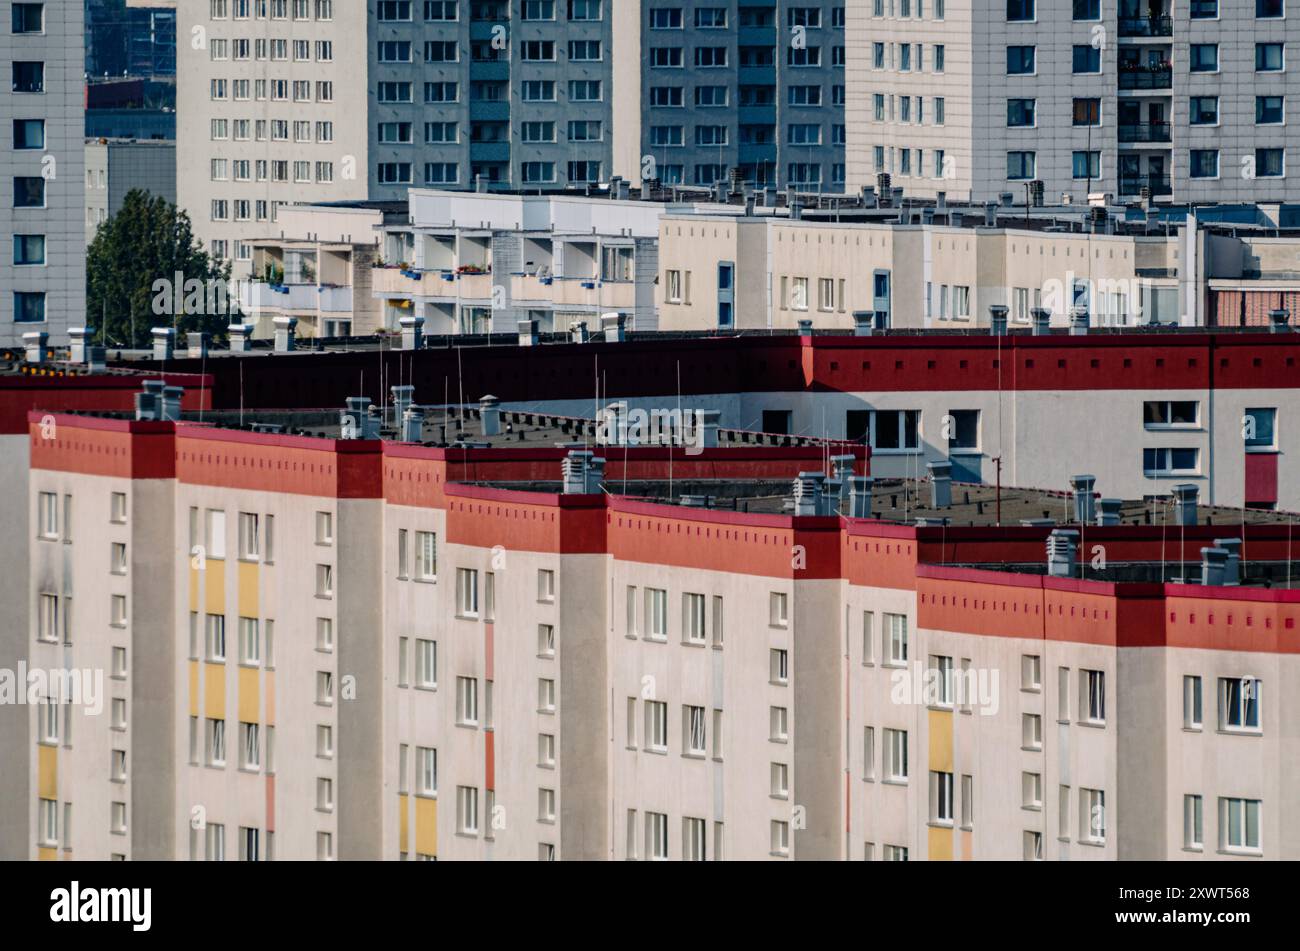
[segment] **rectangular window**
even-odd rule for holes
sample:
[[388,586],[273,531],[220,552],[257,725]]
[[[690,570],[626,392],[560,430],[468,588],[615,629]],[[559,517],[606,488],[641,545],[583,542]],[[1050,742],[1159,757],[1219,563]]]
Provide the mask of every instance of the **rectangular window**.
[[684,752],[689,755],[703,756],[707,755],[706,728],[706,711],[704,707],[688,705],[683,707]]
[[906,782],[908,778],[908,735],[906,730],[884,729],[885,759],[884,772],[886,781],[895,782]]
[[884,613],[882,619],[885,657],[887,666],[905,666],[908,659],[908,621],[907,616],[902,614]]
[[456,600],[458,616],[468,618],[476,618],[478,614],[478,570],[458,567],[456,578]]
[[662,752],[667,751],[667,702],[646,700],[645,705],[645,744],[647,749]]
[[1104,671],[1088,670],[1080,670],[1081,706],[1080,719],[1085,722],[1097,724],[1106,722],[1105,692],[1105,675]]
[[1218,70],[1218,44],[1197,44],[1190,44],[1189,51],[1190,62],[1189,66],[1190,72],[1214,72]]
[[706,603],[704,594],[690,593],[683,593],[683,640],[689,643],[704,644],[706,637],[705,605]]
[[1262,683],[1258,680],[1250,676],[1239,678],[1219,678],[1220,730],[1242,732],[1261,732],[1261,718],[1260,703]]
[[1104,790],[1080,788],[1080,841],[1095,844],[1104,844],[1106,830],[1105,801]]
[[1250,852],[1257,853],[1261,851],[1260,823],[1261,801],[1236,798],[1220,798],[1220,846],[1226,851]]
[[1281,71],[1284,67],[1284,43],[1256,43],[1255,48],[1255,71]]
[[1183,724],[1185,729],[1198,730],[1202,728],[1203,720],[1202,680],[1200,676],[1183,676]]
[[1203,848],[1203,798],[1199,795],[1188,794],[1184,796],[1184,849],[1199,850]]

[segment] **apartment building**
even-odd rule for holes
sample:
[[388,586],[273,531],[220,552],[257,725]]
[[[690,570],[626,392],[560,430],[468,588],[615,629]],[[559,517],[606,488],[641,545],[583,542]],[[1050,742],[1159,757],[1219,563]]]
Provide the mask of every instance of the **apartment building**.
[[1189,3],[1084,0],[1060,7],[1030,0],[954,4],[939,0],[865,0],[851,4],[847,15],[850,150],[849,187],[872,183],[882,173],[916,193],[985,200],[1006,191],[1019,195],[1035,187],[1082,202],[1091,193],[1201,201],[1281,199],[1287,194],[1287,46],[1297,41],[1282,0],[1195,0]]
[[643,178],[707,186],[734,179],[759,187],[774,186],[816,192],[842,192],[846,181],[845,150],[846,57],[845,6],[842,2],[776,3],[683,3],[676,0],[648,0],[641,4],[640,36],[643,49],[640,98]]
[[251,280],[241,286],[240,308],[258,338],[273,337],[275,317],[296,318],[295,333],[305,338],[371,335],[381,328],[378,302],[371,294],[372,275],[380,254],[381,228],[386,221],[406,220],[405,203],[362,202],[287,206],[281,209],[276,225],[270,229],[277,236],[252,239],[253,267]]
[[370,39],[367,5],[321,0],[213,0],[178,5],[178,34],[191,39],[179,44],[177,90],[178,204],[191,215],[196,235],[213,256],[233,261],[236,280],[249,277],[253,252],[246,237],[275,221],[281,204],[367,199],[370,124],[357,118],[369,116],[368,78],[360,65],[368,62]]
[[174,141],[151,140],[147,141],[96,139],[85,142],[86,245],[90,245],[102,223],[120,210],[128,192],[135,189],[143,190],[174,204],[176,200],[176,146]]
[[0,173],[10,185],[2,223],[6,244],[0,259],[0,274],[5,288],[0,297],[0,344],[18,346],[26,332],[44,332],[52,342],[66,342],[68,328],[81,323],[84,298],[84,90],[84,42],[81,6],[64,10],[65,5],[14,2],[6,5],[2,48],[3,68],[11,79],[10,91],[2,106],[5,126],[11,134],[0,154]]
[[[714,216],[690,213],[670,214],[660,219],[660,281],[656,290],[661,330],[792,330],[810,321],[812,328],[852,331],[865,319],[872,329],[935,329],[988,327],[991,306],[1005,306],[1010,327],[1031,327],[1034,310],[1048,311],[1051,326],[1069,326],[1075,306],[1087,308],[1090,326],[1117,327],[1154,323],[1203,324],[1205,291],[1188,283],[1199,272],[1181,262],[1211,263],[1194,242],[1202,239],[1193,218],[1176,234],[1148,234],[1145,224],[1096,232],[1070,218],[1037,218],[1025,225],[1023,215],[969,208],[883,212],[853,221],[832,213],[796,218],[766,214]],[[1237,245],[1230,241],[1213,246],[1227,258]],[[1239,254],[1231,273],[1241,275]]]
[[[489,423],[480,449],[58,414],[59,438],[45,441],[31,414],[31,518],[39,551],[28,584],[33,599],[76,577],[71,667],[101,649],[124,675],[109,696],[127,701],[124,731],[74,710],[71,747],[44,730],[45,707],[29,712],[32,787],[11,804],[25,813],[29,854],[227,859],[610,859],[1290,858],[1300,853],[1300,831],[1287,813],[1297,780],[1286,685],[1296,678],[1290,527],[1284,516],[1198,508],[1185,492],[1144,525],[1142,500],[1099,511],[1117,522],[1093,525],[1090,487],[1072,497],[1004,489],[1009,521],[1050,507],[1055,525],[993,525],[994,490],[943,497],[941,486],[865,476],[864,454],[835,457],[832,482],[804,467],[828,450],[709,449],[676,457],[679,496],[652,490],[667,461],[663,447],[607,447],[608,463],[568,449],[523,448]],[[32,656],[44,649],[49,614],[35,611]],[[1089,566],[1098,543],[1128,580]],[[85,636],[85,626],[105,623],[108,637]],[[554,441],[540,419],[532,442]],[[102,596],[112,611],[82,613]]]
[[[643,339],[503,347],[337,352],[316,355],[262,354],[255,359],[169,360],[166,369],[213,374],[215,404],[232,410],[244,405],[312,407],[342,402],[359,379],[372,400],[386,399],[377,370],[435,393],[493,393],[505,409],[590,417],[597,373],[603,398],[646,412],[665,406],[718,411],[720,425],[731,429],[865,441],[874,449],[874,470],[890,477],[923,476],[930,462],[953,460],[958,481],[997,482],[1025,486],[1065,489],[1073,473],[1090,471],[1108,496],[1134,498],[1163,494],[1182,481],[1196,482],[1208,504],[1296,509],[1288,418],[1294,407],[1297,338],[1285,323],[1277,331],[1250,330],[1050,333],[879,333],[867,336],[774,333],[699,339]],[[1107,439],[1097,439],[1096,420],[1105,418]]]
[[668,207],[660,202],[631,200],[617,182],[609,198],[562,194],[508,195],[412,189],[409,194],[409,221],[384,225],[382,254],[371,283],[383,326],[395,330],[404,317],[422,318],[424,331],[431,334],[515,333],[522,321],[536,321],[536,330],[567,332],[573,322],[585,322],[592,331],[598,330],[602,314],[623,313],[626,330],[653,330],[656,326],[655,289],[659,219]]

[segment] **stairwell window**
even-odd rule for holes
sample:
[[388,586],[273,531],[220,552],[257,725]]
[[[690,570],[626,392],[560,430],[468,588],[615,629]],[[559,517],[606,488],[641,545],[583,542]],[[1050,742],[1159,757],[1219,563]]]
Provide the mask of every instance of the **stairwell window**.
[[258,724],[241,722],[239,726],[240,736],[240,769],[255,771],[260,768],[261,759]]
[[40,492],[38,499],[38,538],[45,540],[58,540],[58,523],[59,511],[57,494],[50,492]]
[[769,650],[769,679],[772,684],[779,685],[787,685],[789,681],[789,663],[787,650],[774,648]]
[[457,786],[457,832],[462,835],[476,836],[478,832],[478,791],[477,787]]
[[1195,794],[1184,795],[1184,849],[1200,851],[1203,847],[1203,797]]
[[252,618],[240,617],[238,621],[239,625],[240,657],[240,664],[248,666],[256,666],[260,664],[261,658],[261,643],[258,619]]
[[653,812],[646,812],[646,858],[653,861],[664,861],[668,859],[668,818],[666,814]]
[[1184,729],[1193,730],[1201,730],[1203,723],[1203,710],[1202,679],[1198,676],[1183,676],[1183,713]]
[[416,747],[416,794],[425,797],[431,797],[436,796],[438,787],[437,780],[437,750],[433,748]]
[[226,761],[225,744],[225,721],[221,719],[208,718],[206,722],[205,739],[205,758],[207,765],[219,767],[224,766]]
[[954,822],[954,778],[952,772],[930,771],[930,822],[935,825],[952,826]]
[[787,743],[789,738],[788,727],[788,708],[779,706],[770,706],[769,711],[769,739],[773,742]]
[[790,853],[789,830],[789,823],[781,820],[772,820],[770,824],[771,852],[772,856],[787,857]]
[[315,576],[316,588],[315,593],[317,598],[328,599],[333,598],[334,588],[334,579],[333,566],[326,564],[317,564]]
[[539,686],[539,712],[546,713],[554,713],[556,708],[555,683],[554,679],[544,678],[540,678],[538,682]]

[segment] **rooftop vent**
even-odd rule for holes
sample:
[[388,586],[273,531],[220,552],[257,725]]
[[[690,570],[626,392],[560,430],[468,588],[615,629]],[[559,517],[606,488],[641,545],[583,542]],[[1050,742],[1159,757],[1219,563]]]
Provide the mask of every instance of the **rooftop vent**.
[[1073,495],[1074,521],[1083,524],[1088,524],[1092,522],[1095,516],[1095,506],[1094,489],[1097,477],[1087,474],[1070,476],[1070,483]]
[[825,506],[822,489],[825,478],[824,472],[800,472],[793,484],[793,506],[795,515],[804,516],[811,516],[825,514]]
[[290,352],[295,351],[297,318],[290,316],[278,316],[273,319],[274,329],[274,348],[276,352]]
[[866,518],[870,517],[872,498],[873,479],[868,476],[849,475],[848,479],[850,503],[850,516],[854,518]]
[[1238,585],[1241,579],[1240,564],[1241,558],[1242,538],[1221,538],[1212,540],[1214,547],[1222,549],[1228,553],[1224,561],[1222,584],[1231,586]]
[[1007,334],[1008,308],[1006,305],[994,304],[989,306],[990,320],[990,333],[994,336],[1003,336]]
[[1197,507],[1199,490],[1197,485],[1188,483],[1172,486],[1172,491],[1175,507],[1175,524],[1186,526],[1196,526]]
[[1101,498],[1098,503],[1099,508],[1096,523],[1100,526],[1114,526],[1120,524],[1120,511],[1122,504],[1122,500],[1117,498]]
[[521,320],[517,322],[518,336],[518,346],[535,346],[538,342],[538,320]]
[[401,332],[402,348],[405,352],[422,349],[424,345],[424,334],[423,329],[425,321],[423,317],[411,316],[398,319]]
[[490,394],[486,394],[479,399],[482,433],[484,437],[499,435],[501,431],[501,412],[498,398]]
[[254,330],[254,324],[230,324],[227,329],[231,352],[246,352],[250,351],[251,336]]
[[1225,568],[1229,553],[1227,549],[1216,547],[1204,547],[1200,549],[1202,560],[1202,584],[1207,585],[1220,586],[1225,584]]
[[1047,335],[1050,331],[1051,312],[1043,308],[1034,308],[1030,310],[1033,323],[1033,335]]
[[1054,529],[1049,535],[1046,544],[1048,574],[1056,577],[1071,577],[1075,565],[1079,534],[1075,529]]
[[951,507],[951,476],[952,464],[948,459],[929,461],[926,466],[929,471],[931,488],[931,507],[937,509],[943,509]]
[[1276,309],[1269,312],[1270,327],[1270,331],[1274,333],[1286,333],[1290,331],[1289,322],[1289,311],[1285,309]]
[[175,330],[171,328],[156,327],[151,329],[153,344],[153,358],[158,361],[168,361],[172,359],[175,339]]

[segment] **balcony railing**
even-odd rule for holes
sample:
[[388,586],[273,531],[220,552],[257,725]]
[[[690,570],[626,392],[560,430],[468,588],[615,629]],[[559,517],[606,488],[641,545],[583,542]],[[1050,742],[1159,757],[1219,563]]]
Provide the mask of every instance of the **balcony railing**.
[[1120,175],[1119,180],[1119,190],[1121,195],[1139,195],[1144,187],[1149,189],[1149,193],[1154,196],[1168,195],[1172,193],[1171,181],[1168,175],[1160,174],[1148,174],[1146,175]]
[[1126,67],[1122,66],[1119,76],[1119,89],[1126,90],[1169,89],[1172,85],[1172,67],[1169,63],[1153,67],[1149,66]]
[[1121,17],[1118,22],[1119,36],[1124,37],[1167,37],[1172,36],[1172,17],[1166,15],[1156,16],[1127,18]]
[[1118,128],[1118,140],[1122,143],[1166,143],[1171,141],[1171,129],[1169,123],[1160,122],[1156,123],[1142,123],[1120,124]]

